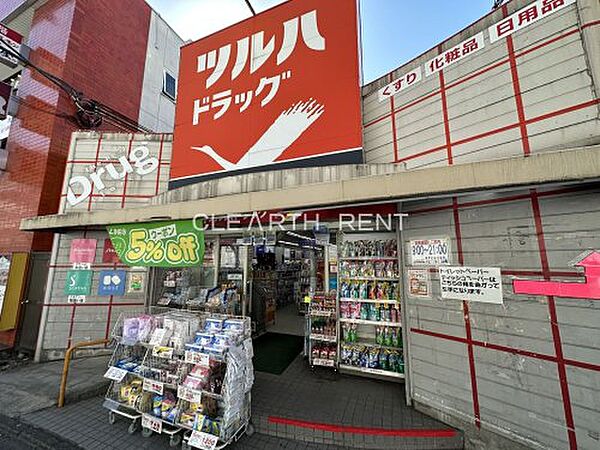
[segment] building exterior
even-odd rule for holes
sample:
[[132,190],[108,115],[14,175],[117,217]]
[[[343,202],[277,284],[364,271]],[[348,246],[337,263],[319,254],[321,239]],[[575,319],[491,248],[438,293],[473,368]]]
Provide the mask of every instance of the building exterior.
[[[171,28],[142,0],[132,2],[112,1],[95,2],[72,0],[12,1],[0,4],[0,22],[24,36],[23,44],[29,48],[29,58],[34,64],[60,78],[91,99],[95,99],[116,110],[148,129],[157,132],[171,132],[174,121],[174,90],[165,89],[168,76],[171,85],[177,77],[179,48],[183,42]],[[42,297],[52,243],[52,233],[24,233],[19,230],[19,220],[27,216],[50,214],[58,212],[63,177],[72,132],[78,127],[74,119],[75,108],[68,95],[37,72],[17,67],[0,66],[0,81],[11,81],[15,88],[17,111],[14,115],[3,154],[4,163],[0,172],[0,206],[5,213],[0,220],[0,255],[17,261],[0,318],[0,342],[11,347],[17,339],[20,348],[34,350],[37,324],[41,313],[39,302]],[[100,129],[119,130],[116,126],[105,120]],[[26,335],[16,336],[19,329],[27,330]]]
[[[113,224],[192,219],[197,213],[221,215],[257,211],[320,211],[353,207],[392,209],[408,214],[398,235],[401,244],[402,310],[407,400],[417,408],[465,431],[469,448],[546,448],[595,449],[599,446],[600,344],[600,294],[591,287],[596,279],[598,239],[600,174],[600,5],[595,0],[512,0],[422,55],[362,89],[364,164],[280,170],[224,177],[156,194],[144,207],[74,212],[22,221],[23,230],[63,230],[74,236]],[[463,300],[442,292],[443,266],[499,270],[502,304]],[[59,356],[67,348],[69,328],[84,330],[77,338],[103,338],[107,328],[94,325],[86,333],[86,315],[71,317],[67,307],[48,334],[61,333],[60,342],[45,341],[38,351],[44,358]],[[443,241],[445,263],[423,262],[413,250],[420,242]],[[409,271],[416,270],[429,280],[428,296],[410,296]],[[522,291],[514,287],[515,280],[555,282],[566,289]],[[62,301],[51,296],[49,304]]]

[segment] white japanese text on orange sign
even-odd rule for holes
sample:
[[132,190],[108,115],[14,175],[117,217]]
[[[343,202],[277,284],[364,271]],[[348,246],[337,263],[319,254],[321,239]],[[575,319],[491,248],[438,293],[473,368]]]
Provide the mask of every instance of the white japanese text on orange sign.
[[[194,100],[193,125],[198,125],[201,119],[201,115],[214,110],[213,120],[217,120],[227,113],[232,104],[238,105],[238,111],[242,113],[247,110],[254,100],[260,98],[261,108],[266,106],[275,98],[282,82],[291,78],[293,74],[291,70],[285,70],[280,73],[261,77],[255,89],[235,93],[230,89],[219,92],[213,95]],[[325,51],[325,38],[319,33],[317,11],[313,10],[299,17],[295,17],[283,23],[283,35],[281,46],[276,55],[277,66],[283,64],[293,53],[296,48],[299,34],[307,48],[316,51]],[[265,44],[265,31],[261,31],[237,41],[235,61],[230,74],[231,81],[235,80],[243,71],[247,65],[251,74],[257,72],[266,61],[273,55],[275,48],[276,36],[272,36],[270,40]],[[232,44],[228,44],[216,50],[210,51],[197,57],[197,72],[201,73],[213,69],[206,81],[207,90],[213,85],[224,75],[232,54]]]

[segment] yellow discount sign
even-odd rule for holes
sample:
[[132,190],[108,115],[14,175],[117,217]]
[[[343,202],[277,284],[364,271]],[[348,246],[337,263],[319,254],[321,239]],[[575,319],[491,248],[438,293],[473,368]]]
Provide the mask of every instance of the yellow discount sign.
[[159,222],[143,224],[129,224],[112,226],[108,227],[108,232],[114,248],[121,261],[125,264],[132,266],[165,267],[183,267],[201,265],[204,252],[204,234],[201,228],[195,228],[193,221],[174,221],[172,222]]

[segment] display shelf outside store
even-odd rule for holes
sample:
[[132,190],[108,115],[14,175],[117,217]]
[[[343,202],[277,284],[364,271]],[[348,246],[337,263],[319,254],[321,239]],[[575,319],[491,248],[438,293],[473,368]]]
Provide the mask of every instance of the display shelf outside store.
[[356,302],[360,303],[381,304],[391,304],[400,305],[400,301],[396,299],[369,299],[349,298],[340,298],[340,302]]
[[311,333],[310,338],[310,339],[319,341],[330,342],[334,343],[337,342],[337,336],[324,335]]
[[399,276],[398,278],[394,277],[371,277],[353,276],[349,276],[341,275],[338,277],[342,280],[355,281],[382,281],[395,282],[399,282]]
[[389,257],[381,256],[376,256],[370,257],[339,257],[338,260],[341,261],[397,261],[398,259],[397,257],[387,256]]
[[358,324],[367,325],[382,326],[397,327],[402,327],[401,322],[397,322],[375,321],[359,319],[345,318],[340,318],[339,321],[341,322]]
[[[321,293],[317,293],[312,296],[307,315],[309,337],[308,342],[308,351],[309,365],[316,366],[330,367],[335,369],[337,365],[339,346],[338,341],[339,331],[337,301],[337,292],[334,291],[336,295]],[[333,359],[318,357],[313,357],[313,348],[319,343],[335,345],[335,360]],[[313,322],[318,320],[331,322],[335,330],[335,335],[327,335],[319,333],[313,334]],[[316,305],[318,305],[316,310],[312,309]],[[330,306],[326,306],[328,301]],[[330,309],[325,312],[324,309]]]
[[399,351],[403,349],[403,347],[391,346],[384,345],[371,342],[363,340],[359,338],[359,339],[353,342],[341,340],[341,345],[346,345],[350,346],[351,345],[371,347],[384,349],[391,350],[395,350]]
[[394,372],[378,369],[367,368],[363,367],[355,366],[340,364],[339,368],[343,370],[358,372],[364,373],[399,379],[404,379],[405,375],[402,373]]
[[[388,351],[399,355],[400,361],[404,361],[403,342],[399,342],[399,346],[379,344],[375,341],[378,327],[397,329],[399,334],[403,328],[400,314],[403,308],[401,290],[402,274],[399,270],[401,266],[398,243],[398,236],[396,232],[339,232],[337,239],[340,266],[338,276],[338,310],[341,316],[344,309],[344,317],[338,317],[340,337],[338,355],[338,370],[349,374],[400,382],[404,381],[405,375],[394,371],[349,365],[347,360],[342,361],[341,346],[372,348],[378,355]],[[398,317],[394,316],[395,321],[356,319],[356,308],[372,308],[374,304],[385,308],[397,309]],[[363,295],[349,296],[343,289],[344,285],[352,284],[352,289],[365,289],[368,293],[365,299],[357,298]],[[382,298],[373,298],[380,294],[371,293],[372,289],[379,288],[380,283],[384,283]],[[345,341],[347,328],[356,336],[350,341]],[[385,283],[389,283],[390,291],[386,292]]]

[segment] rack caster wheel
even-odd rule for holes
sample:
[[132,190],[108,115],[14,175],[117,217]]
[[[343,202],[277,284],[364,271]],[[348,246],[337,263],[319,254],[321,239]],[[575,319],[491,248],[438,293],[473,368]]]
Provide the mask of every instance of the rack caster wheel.
[[139,429],[139,425],[137,420],[133,421],[132,421],[128,428],[128,433],[131,434],[135,434]]
[[252,423],[248,423],[246,430],[246,434],[247,436],[251,436],[255,433],[255,429],[253,424]]
[[148,438],[151,436],[152,436],[153,432],[151,429],[143,427],[141,433],[143,437]]
[[171,435],[169,442],[169,446],[172,447],[176,447],[180,445],[182,441],[182,438],[181,433],[178,433]]
[[109,411],[108,416],[108,420],[109,424],[114,425],[116,422],[116,415],[113,411]]

